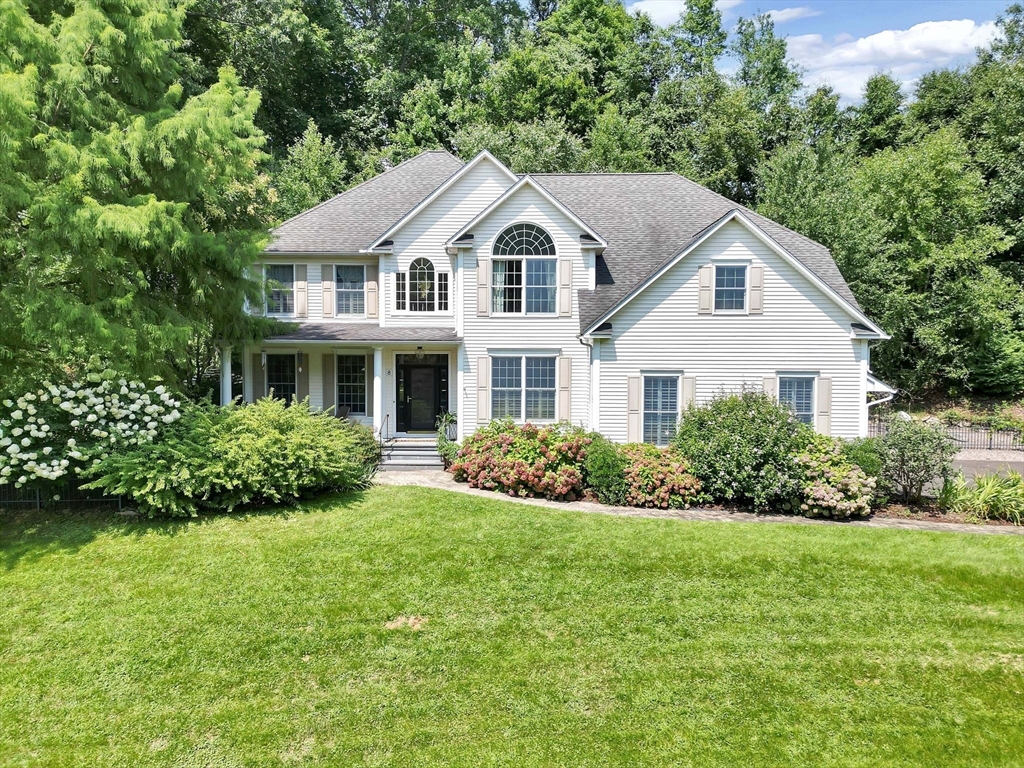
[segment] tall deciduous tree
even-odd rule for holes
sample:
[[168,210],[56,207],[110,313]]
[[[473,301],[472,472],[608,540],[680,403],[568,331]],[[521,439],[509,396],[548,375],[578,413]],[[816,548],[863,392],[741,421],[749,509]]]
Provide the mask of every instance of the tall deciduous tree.
[[260,97],[240,86],[233,70],[224,68],[211,88],[184,101],[172,53],[180,38],[182,10],[169,0],[109,0],[105,1],[5,3],[0,31],[0,154],[0,373],[0,379],[99,355],[138,375],[167,370],[167,356],[183,352],[198,329],[231,339],[252,331],[243,311],[243,299],[258,290],[245,273],[258,256],[264,236],[265,179],[260,172],[262,136],[253,121]]

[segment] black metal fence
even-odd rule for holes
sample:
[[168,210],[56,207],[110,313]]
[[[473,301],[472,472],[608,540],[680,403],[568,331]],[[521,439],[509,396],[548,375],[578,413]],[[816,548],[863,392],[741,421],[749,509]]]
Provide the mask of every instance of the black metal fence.
[[68,479],[62,482],[57,481],[33,488],[16,488],[11,484],[0,485],[0,509],[33,509],[40,510],[44,508],[79,508],[83,506],[111,506],[121,510],[123,498],[108,496],[99,491],[82,489],[74,479]]
[[[962,449],[976,449],[1024,451],[1024,434],[1013,430],[994,430],[981,427],[965,425],[953,425],[937,424]],[[886,420],[879,418],[871,418],[869,422],[869,436],[875,437],[884,435],[886,431]]]

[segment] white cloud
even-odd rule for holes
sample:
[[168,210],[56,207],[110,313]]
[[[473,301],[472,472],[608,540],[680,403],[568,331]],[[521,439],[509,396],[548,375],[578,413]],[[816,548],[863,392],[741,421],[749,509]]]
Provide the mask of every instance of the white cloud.
[[857,39],[842,34],[827,42],[820,33],[787,37],[789,57],[806,70],[808,85],[830,83],[846,101],[859,98],[865,81],[876,71],[889,71],[907,86],[911,86],[921,75],[932,69],[950,64],[959,58],[971,56],[977,47],[988,44],[998,32],[994,22],[979,23],[965,20],[931,21],[915,25],[906,30],[887,30]]
[[804,6],[796,7],[772,10],[767,11],[767,15],[769,15],[776,24],[781,24],[789,21],[821,15],[822,11],[817,10]]
[[[658,26],[667,26],[678,21],[681,13],[685,10],[686,0],[640,0],[628,6],[630,11],[645,11]],[[742,4],[745,0],[717,0],[716,7],[725,14],[732,9]]]

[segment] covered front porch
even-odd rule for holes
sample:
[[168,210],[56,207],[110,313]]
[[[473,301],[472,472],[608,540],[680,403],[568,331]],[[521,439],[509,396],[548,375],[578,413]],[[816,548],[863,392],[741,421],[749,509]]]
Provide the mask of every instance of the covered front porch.
[[[328,327],[318,324],[314,329],[305,329],[246,346],[242,355],[243,399],[247,403],[266,396],[302,399],[308,397],[312,409],[332,409],[337,415],[372,427],[382,440],[407,437],[425,437],[434,435],[438,417],[445,412],[458,412],[460,340],[448,329],[382,329],[372,325],[342,334],[342,326]],[[221,354],[221,389],[231,386],[231,348],[224,347]],[[225,401],[230,400],[230,388],[221,393]],[[338,338],[358,334],[367,338]]]

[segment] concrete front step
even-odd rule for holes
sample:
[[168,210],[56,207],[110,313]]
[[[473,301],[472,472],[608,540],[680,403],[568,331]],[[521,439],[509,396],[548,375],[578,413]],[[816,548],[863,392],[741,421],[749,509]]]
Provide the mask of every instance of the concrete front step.
[[443,463],[437,451],[435,439],[403,439],[386,443],[383,448],[381,468],[387,470],[443,469]]

